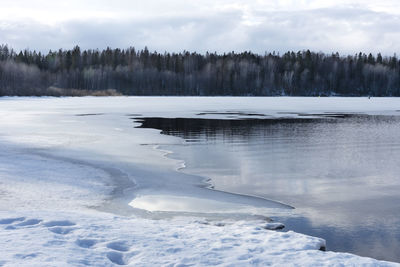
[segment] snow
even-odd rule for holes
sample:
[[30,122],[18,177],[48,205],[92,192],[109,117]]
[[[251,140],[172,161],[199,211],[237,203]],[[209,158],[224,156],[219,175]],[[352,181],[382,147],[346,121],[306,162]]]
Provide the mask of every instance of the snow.
[[377,266],[395,266],[395,264],[381,262],[344,253],[322,252],[317,249],[325,245],[324,240],[292,232],[280,232],[262,229],[262,221],[228,221],[218,222],[195,218],[176,218],[169,220],[152,220],[140,218],[115,216],[111,214],[68,212],[9,212],[0,212],[0,216],[9,219],[0,221],[2,253],[1,263],[5,266],[104,266],[122,265],[143,266],[208,266],[212,265],[227,266],[243,266],[247,265],[264,266],[268,265],[281,266],[318,266],[325,265],[348,266],[354,265]]
[[339,265],[395,266],[395,264],[349,254],[319,251],[325,244],[324,240],[292,232],[281,232],[268,229],[280,229],[282,225],[265,217],[279,212],[290,213],[291,207],[275,201],[211,190],[203,177],[188,175],[177,171],[185,163],[165,157],[165,152],[154,148],[161,144],[183,143],[179,138],[161,135],[157,130],[134,128],[140,124],[130,118],[144,116],[226,118],[231,115],[215,113],[238,111],[236,117],[252,116],[247,113],[257,113],[261,116],[282,117],[299,117],[296,113],[349,112],[396,115],[400,100],[393,98],[210,98],[141,97],[23,98],[6,97],[0,100],[0,266],[106,266],[121,265],[144,266],[200,266],[219,265],[223,266],[264,265],[290,266]]

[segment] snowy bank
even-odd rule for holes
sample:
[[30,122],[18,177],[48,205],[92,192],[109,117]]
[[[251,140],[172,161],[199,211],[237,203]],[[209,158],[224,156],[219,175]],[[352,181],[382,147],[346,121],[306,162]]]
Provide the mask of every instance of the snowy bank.
[[322,239],[291,232],[280,232],[262,229],[263,221],[242,222],[222,221],[218,223],[197,218],[177,218],[170,220],[150,220],[132,217],[123,217],[100,213],[38,212],[0,212],[0,242],[2,249],[2,258],[0,262],[3,266],[105,266],[121,265],[144,266],[208,266],[212,265],[225,266],[244,266],[248,265],[263,266],[320,266],[324,265],[337,266],[396,266],[396,264],[382,262],[349,254],[318,251],[320,247],[325,245]]

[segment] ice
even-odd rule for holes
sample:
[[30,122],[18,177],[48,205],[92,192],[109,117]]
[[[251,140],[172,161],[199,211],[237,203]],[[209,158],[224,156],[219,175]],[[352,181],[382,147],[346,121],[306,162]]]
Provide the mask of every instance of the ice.
[[[182,162],[164,157],[165,152],[152,148],[161,144],[181,144],[182,139],[160,135],[158,130],[133,128],[141,124],[130,118],[143,116],[228,118],[227,112],[237,111],[238,118],[260,114],[275,117],[300,116],[296,113],[347,112],[358,112],[378,114],[396,114],[400,101],[395,98],[223,98],[128,97],[38,98],[0,98],[0,243],[1,251],[0,266],[112,266],[116,265],[151,266],[267,265],[285,266],[344,265],[395,266],[395,264],[343,253],[323,252],[319,249],[326,247],[325,240],[292,232],[281,232],[266,229],[279,229],[283,225],[264,219],[272,212],[283,210],[290,212],[291,208],[285,204],[255,197],[211,190],[203,177],[187,175],[176,170],[182,167]],[[206,111],[219,111],[203,115],[195,115]]]

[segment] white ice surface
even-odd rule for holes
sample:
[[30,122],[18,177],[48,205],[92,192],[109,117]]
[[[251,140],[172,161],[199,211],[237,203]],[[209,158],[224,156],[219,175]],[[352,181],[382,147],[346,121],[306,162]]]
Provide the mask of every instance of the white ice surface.
[[[393,98],[191,98],[124,97],[103,98],[86,97],[82,98],[0,98],[0,266],[68,266],[129,264],[135,266],[168,265],[172,266],[199,265],[280,265],[356,265],[389,266],[393,264],[349,254],[317,251],[325,242],[320,239],[291,232],[283,233],[263,229],[273,227],[258,219],[245,221],[227,216],[218,217],[214,214],[235,212],[266,215],[272,211],[286,206],[271,201],[209,190],[201,177],[190,176],[176,171],[183,163],[165,157],[162,152],[151,147],[161,144],[181,143],[181,139],[160,135],[157,130],[135,128],[131,117],[149,116],[178,117],[194,117],[199,113],[231,112],[258,113],[276,117],[299,116],[291,112],[308,113],[335,112],[360,112],[372,114],[398,114],[400,100]],[[185,217],[157,216],[144,210],[159,211],[185,211]],[[228,117],[220,114],[207,114],[200,117]],[[213,214],[214,219],[210,222],[205,219],[207,212]],[[98,114],[87,116],[75,116],[84,114]],[[188,216],[197,214],[197,219]]]

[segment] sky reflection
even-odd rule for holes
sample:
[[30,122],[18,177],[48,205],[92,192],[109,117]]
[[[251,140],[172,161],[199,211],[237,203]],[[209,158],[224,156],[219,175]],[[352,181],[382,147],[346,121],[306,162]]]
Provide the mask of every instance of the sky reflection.
[[400,116],[391,116],[352,115],[338,118],[279,119],[221,120],[145,118],[141,127],[159,129],[165,134],[181,137],[188,141],[183,145],[168,146],[167,149],[174,152],[171,157],[185,160],[187,168],[183,172],[209,177],[216,189],[243,194],[259,196],[283,202],[296,207],[297,216],[278,219],[286,224],[287,229],[325,238],[329,250],[344,251],[385,260],[400,261],[398,253],[400,249],[400,195],[400,140],[398,136],[400,128]]

